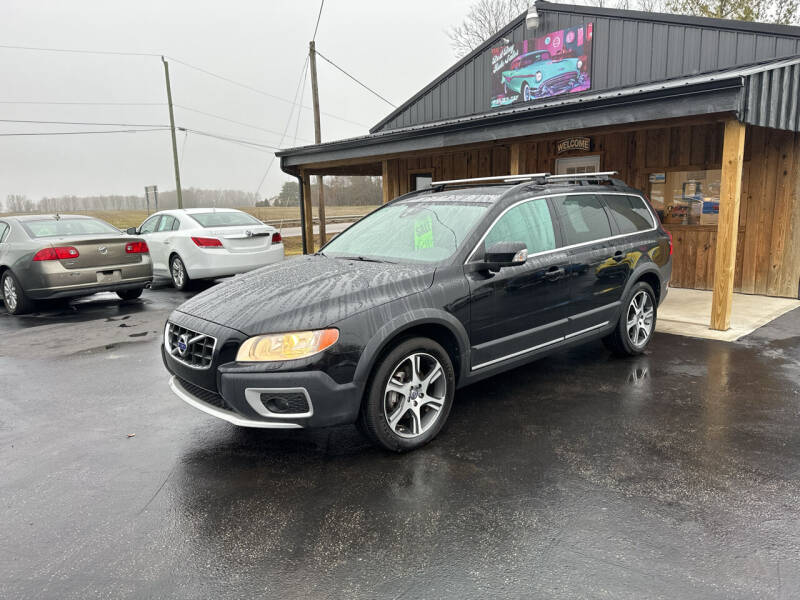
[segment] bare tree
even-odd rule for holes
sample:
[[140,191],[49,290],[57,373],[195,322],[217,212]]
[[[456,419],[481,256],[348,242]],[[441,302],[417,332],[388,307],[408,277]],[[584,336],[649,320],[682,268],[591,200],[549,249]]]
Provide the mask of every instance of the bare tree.
[[798,0],[667,0],[667,8],[671,12],[709,17],[732,19],[747,21],[757,21],[790,24],[796,22],[798,17]]
[[478,0],[470,6],[467,15],[461,23],[451,28],[447,33],[454,51],[459,58],[464,56],[473,50],[526,10],[532,2],[528,0]]
[[30,212],[34,210],[34,203],[27,196],[20,194],[9,194],[6,199],[6,211],[13,213]]

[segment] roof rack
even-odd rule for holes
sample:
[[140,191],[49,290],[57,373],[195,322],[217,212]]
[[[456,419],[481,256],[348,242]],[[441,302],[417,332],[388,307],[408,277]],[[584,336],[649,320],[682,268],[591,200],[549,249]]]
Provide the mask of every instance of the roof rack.
[[539,180],[543,183],[565,183],[573,181],[585,182],[596,181],[609,181],[616,184],[623,184],[625,183],[612,177],[619,173],[616,171],[606,171],[604,172],[598,172],[554,175],[545,172],[539,173],[512,175],[503,175],[487,177],[470,178],[438,181],[433,181],[430,185],[431,188],[441,188],[452,185],[472,185],[488,183],[520,183],[533,180]]
[[504,183],[519,182],[535,179],[545,179],[550,173],[536,173],[534,174],[504,175],[496,176],[460,179],[451,180],[435,181],[431,183],[431,187],[451,185],[463,185],[487,182],[500,182]]
[[568,181],[584,179],[601,180],[610,180],[613,176],[619,173],[616,171],[606,171],[604,172],[596,172],[573,174],[549,175],[546,177],[547,181]]

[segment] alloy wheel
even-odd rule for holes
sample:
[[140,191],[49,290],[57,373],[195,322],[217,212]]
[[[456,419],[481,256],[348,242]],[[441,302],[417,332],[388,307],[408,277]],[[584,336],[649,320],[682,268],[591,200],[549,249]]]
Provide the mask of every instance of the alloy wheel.
[[13,280],[9,275],[3,278],[3,296],[7,309],[12,312],[17,309],[18,301],[18,294]]
[[171,270],[174,283],[177,287],[181,287],[184,285],[185,275],[185,271],[182,262],[179,258],[174,258],[172,264],[172,268]]
[[437,422],[444,406],[447,390],[447,382],[441,363],[429,353],[413,353],[400,361],[392,373],[385,387],[383,407],[385,418],[391,430],[399,436],[406,438],[415,438],[421,436]]
[[629,340],[634,347],[640,348],[646,344],[652,334],[654,322],[654,310],[653,301],[650,295],[644,290],[640,290],[632,298],[627,311],[626,320],[626,327]]

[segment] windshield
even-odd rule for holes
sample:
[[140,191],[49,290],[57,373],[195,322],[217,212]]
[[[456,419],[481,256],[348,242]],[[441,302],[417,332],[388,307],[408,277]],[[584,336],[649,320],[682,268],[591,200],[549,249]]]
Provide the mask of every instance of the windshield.
[[215,227],[238,226],[243,226],[264,225],[261,221],[244,212],[224,212],[195,213],[188,215],[205,228]]
[[494,200],[496,196],[477,196],[436,194],[435,198],[430,196],[415,198],[389,205],[369,215],[332,240],[324,249],[324,255],[335,257],[367,258],[398,262],[418,262],[431,263],[446,260],[453,255]]
[[51,218],[49,219],[21,221],[22,225],[30,237],[34,238],[70,236],[77,235],[91,235],[95,234],[104,235],[112,234],[121,235],[121,231],[101,220],[92,218],[63,218],[57,219]]

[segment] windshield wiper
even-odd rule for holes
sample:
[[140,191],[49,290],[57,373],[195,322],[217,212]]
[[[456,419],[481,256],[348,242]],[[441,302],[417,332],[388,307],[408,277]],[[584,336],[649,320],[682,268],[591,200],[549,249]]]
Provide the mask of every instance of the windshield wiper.
[[337,256],[334,258],[338,258],[346,260],[355,260],[365,262],[370,262],[392,264],[396,264],[391,261],[373,258],[362,256]]

